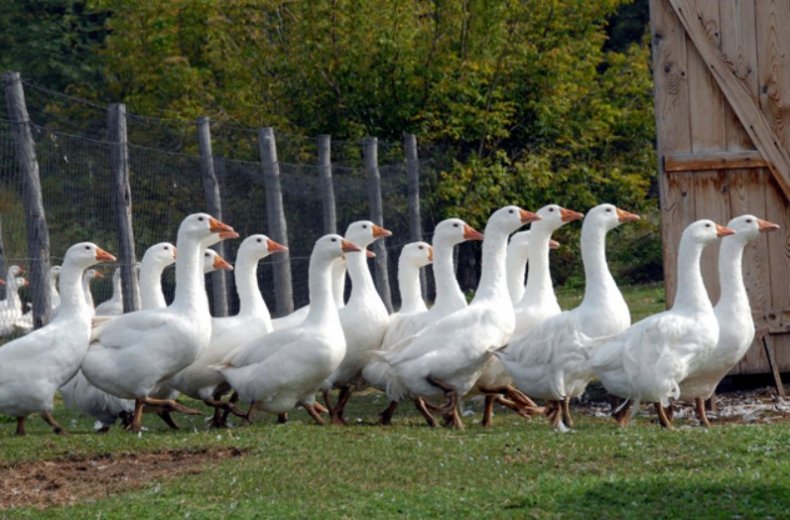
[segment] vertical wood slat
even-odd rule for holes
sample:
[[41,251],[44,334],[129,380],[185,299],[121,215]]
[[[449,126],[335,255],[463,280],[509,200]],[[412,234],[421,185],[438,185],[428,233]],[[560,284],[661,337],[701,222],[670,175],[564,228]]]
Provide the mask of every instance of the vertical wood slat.
[[49,322],[51,314],[51,299],[49,279],[49,262],[50,254],[49,235],[44,208],[38,165],[28,112],[26,107],[24,93],[19,72],[6,72],[3,77],[8,116],[11,122],[11,129],[16,150],[17,163],[22,176],[23,200],[25,209],[28,246],[30,261],[29,277],[33,302],[33,324],[36,329]]
[[333,182],[332,177],[331,152],[331,135],[319,135],[317,138],[317,154],[322,200],[322,210],[323,234],[337,233],[337,226],[336,207]]
[[[267,219],[271,238],[283,245],[288,246],[287,227],[282,198],[282,192],[275,137],[273,127],[259,128],[258,139],[265,185],[267,208]],[[290,260],[290,252],[286,252],[279,255],[278,259],[273,262],[274,282],[276,301],[276,316],[282,316],[290,313],[294,310]]]
[[[726,171],[714,171],[710,172],[692,172],[692,179],[694,186],[694,206],[696,219],[708,218],[719,224],[725,225],[731,219],[728,197],[729,188],[727,175]],[[700,264],[704,282],[711,302],[715,304],[719,300],[720,290],[718,271],[718,253],[720,241],[716,242],[707,246],[703,251]]]
[[[221,199],[220,186],[216,174],[212,148],[209,117],[198,117],[197,124],[198,142],[199,146],[202,182],[208,213],[220,220],[224,219]],[[211,277],[213,312],[216,317],[228,316],[228,299],[226,270],[217,270],[212,273]],[[223,240],[211,247],[227,261],[227,248]]]
[[664,0],[649,0],[652,38],[655,91],[655,110],[659,164],[658,180],[661,203],[661,223],[665,287],[667,306],[671,305],[674,298],[677,277],[675,265],[680,234],[687,223],[694,219],[688,215],[689,206],[688,201],[693,194],[693,187],[687,174],[673,174],[669,177],[663,170],[663,156],[668,152],[691,152],[691,136],[687,115],[689,111],[689,91],[686,68],[687,58],[685,31]]
[[134,265],[136,261],[132,217],[132,204],[129,177],[129,158],[127,132],[126,109],[125,105],[121,103],[109,104],[107,113],[108,137],[110,144],[110,164],[113,180],[113,202],[115,211],[119,245],[118,253],[120,262],[122,295],[124,312],[131,312],[139,309],[139,290]]
[[[378,145],[376,137],[369,137],[364,140],[363,154],[368,183],[368,195],[370,206],[370,218],[376,225],[383,226],[383,207],[380,180],[380,174],[378,166]],[[387,251],[382,238],[373,243],[372,248],[376,256],[374,263],[375,282],[380,296],[390,314],[393,310],[391,292],[389,283]]]
[[[419,161],[416,134],[404,133],[404,148],[406,160],[407,174],[408,220],[409,228],[409,239],[412,241],[423,241],[420,208]],[[420,269],[420,283],[423,297],[427,296],[428,289],[426,269]]]

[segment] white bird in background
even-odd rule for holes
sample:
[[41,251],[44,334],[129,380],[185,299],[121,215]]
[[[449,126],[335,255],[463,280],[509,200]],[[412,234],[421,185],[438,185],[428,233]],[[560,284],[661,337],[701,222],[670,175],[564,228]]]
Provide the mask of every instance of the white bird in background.
[[[503,346],[515,328],[515,318],[507,287],[506,274],[506,252],[508,236],[522,225],[540,218],[539,216],[514,206],[507,206],[495,212],[489,219],[484,233],[481,276],[475,296],[469,306],[445,317],[406,341],[406,346],[381,354],[390,366],[390,376],[386,392],[392,401],[399,401],[404,398],[429,397],[444,394],[448,402],[437,410],[447,416],[457,428],[463,427],[457,409],[457,402],[473,388],[486,363],[494,352]],[[435,423],[427,410],[421,410],[431,426]]]
[[625,426],[630,418],[629,407],[636,411],[641,401],[655,403],[662,426],[672,428],[671,422],[664,409],[671,399],[680,397],[680,383],[697,369],[717,344],[719,336],[719,326],[705,288],[700,269],[700,260],[704,247],[720,237],[734,234],[733,230],[719,225],[710,220],[699,220],[686,227],[682,234],[677,258],[677,292],[671,309],[641,320],[620,334],[594,342],[596,346],[590,364],[608,392],[627,400],[615,414],[619,424]]
[[87,267],[102,261],[116,261],[115,257],[92,243],[85,242],[72,245],[65,254],[60,279],[60,292],[62,301],[59,311],[49,324],[9,343],[0,348],[0,412],[17,418],[17,435],[25,435],[25,416],[38,411],[57,434],[63,432],[63,428],[56,422],[51,413],[54,407],[53,398],[56,391],[77,372],[88,345],[90,333],[90,310],[87,306],[80,286],[83,272]]
[[203,212],[187,216],[178,228],[175,299],[172,304],[164,309],[133,312],[119,316],[97,328],[95,338],[83,361],[82,371],[92,384],[118,397],[136,400],[132,431],[140,431],[143,405],[160,406],[169,411],[192,413],[197,412],[174,401],[151,398],[150,394],[158,384],[166,381],[180,370],[192,363],[208,344],[211,333],[211,317],[203,280],[202,257],[207,241],[215,239],[221,231],[233,232],[232,228]]
[[175,246],[168,242],[162,242],[149,247],[142,258],[139,278],[140,286],[141,310],[156,309],[165,308],[167,305],[162,288],[161,278],[164,270],[175,262],[177,254],[177,250]]
[[716,347],[699,361],[697,368],[680,382],[680,400],[695,400],[697,416],[704,426],[710,425],[706,415],[704,401],[712,396],[718,384],[741,359],[749,348],[755,336],[755,329],[749,299],[743,279],[742,260],[744,250],[750,241],[756,239],[761,233],[780,229],[777,224],[759,219],[752,215],[742,215],[729,221],[727,228],[734,230],[736,234],[723,237],[721,241],[718,260],[718,270],[721,296],[713,310],[719,326],[719,337]]
[[123,314],[123,295],[121,275],[121,268],[119,267],[115,269],[112,278],[112,287],[113,291],[111,297],[95,307],[95,314],[98,316],[117,316]]
[[[527,268],[527,264],[529,256],[530,230],[518,232],[512,235],[508,244],[506,268],[507,272],[508,288],[511,299],[514,306],[522,300],[525,292],[525,284]],[[556,240],[550,240],[549,245],[549,249],[557,249],[561,246]]]
[[6,336],[15,332],[17,323],[23,315],[22,302],[18,292],[20,287],[19,282],[19,277],[24,273],[24,269],[17,265],[12,265],[7,269],[6,286],[6,298],[0,302],[0,336]]

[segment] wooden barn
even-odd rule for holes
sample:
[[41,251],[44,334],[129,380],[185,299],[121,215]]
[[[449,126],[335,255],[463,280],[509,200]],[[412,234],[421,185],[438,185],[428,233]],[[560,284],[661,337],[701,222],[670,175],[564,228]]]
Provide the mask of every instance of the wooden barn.
[[[689,222],[706,217],[724,224],[732,217],[748,212],[781,225],[782,229],[754,240],[744,256],[744,274],[758,333],[753,346],[731,374],[773,374],[779,384],[780,372],[790,372],[790,152],[790,12],[790,0],[650,0],[662,223],[665,275],[668,303],[672,301],[676,285],[675,260],[681,232]],[[703,273],[712,301],[718,300],[717,247],[709,247],[703,259]]]

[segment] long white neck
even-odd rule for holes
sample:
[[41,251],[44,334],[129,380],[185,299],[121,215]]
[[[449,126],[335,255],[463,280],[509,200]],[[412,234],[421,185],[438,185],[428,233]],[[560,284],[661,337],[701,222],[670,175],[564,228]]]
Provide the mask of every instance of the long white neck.
[[509,300],[505,273],[506,269],[506,258],[507,234],[492,228],[488,225],[484,233],[485,237],[482,248],[481,269],[481,276],[473,302],[481,300]]
[[525,291],[525,279],[528,257],[528,249],[522,245],[509,244],[507,251],[506,269],[507,273],[508,290],[511,298],[511,302],[515,305],[523,298]]
[[407,259],[402,258],[399,260],[398,273],[398,280],[401,299],[401,307],[399,312],[404,313],[425,310],[426,306],[422,298],[419,274],[419,268],[409,262]]
[[114,272],[112,280],[113,284],[113,292],[111,298],[112,301],[122,301],[123,298],[122,293],[122,285],[121,281],[120,268]]
[[[94,302],[90,288],[90,281],[87,276],[83,276],[82,283],[83,294],[86,304],[92,309],[95,307]],[[60,284],[62,284],[62,275],[61,277]]]
[[206,248],[198,241],[183,238],[179,235],[177,243],[178,254],[175,266],[175,274],[176,280],[175,295],[171,307],[179,312],[196,313],[206,317],[210,315],[207,294],[205,290],[203,271],[203,254]]
[[716,309],[725,309],[731,312],[751,316],[751,311],[748,296],[743,278],[742,267],[742,257],[747,242],[739,238],[737,234],[724,237],[720,247],[718,260],[719,280],[721,293],[719,301],[716,305]]
[[549,265],[550,242],[552,231],[533,224],[529,245],[529,261],[527,283],[522,301],[532,304],[540,302],[558,307],[558,302],[553,287]]
[[345,294],[345,288],[347,264],[345,258],[338,258],[332,262],[331,269],[331,274],[333,295],[336,306],[339,310],[345,306],[344,296]]
[[51,273],[49,278],[50,282],[50,286],[52,303],[53,307],[57,306],[59,304],[60,300],[58,289],[58,283],[55,275]]
[[314,324],[324,323],[336,321],[339,326],[339,315],[334,300],[331,271],[331,262],[313,253],[310,259],[308,278],[310,305],[309,311],[305,321]]
[[347,258],[348,272],[351,279],[352,285],[350,300],[355,300],[359,298],[380,298],[375,288],[371,273],[368,267],[364,250],[361,252],[352,252],[346,254]]
[[609,300],[617,294],[622,299],[620,292],[609,270],[606,255],[606,236],[608,230],[600,226],[589,225],[586,220],[582,227],[581,240],[581,250],[585,276],[585,290],[582,305],[606,305]]
[[677,281],[677,289],[673,309],[684,309],[695,311],[713,308],[711,304],[706,291],[701,273],[700,262],[704,244],[695,241],[684,235],[680,241],[677,265],[678,274]]
[[434,255],[433,266],[436,289],[436,295],[434,303],[434,307],[439,309],[448,308],[453,308],[457,309],[466,305],[466,300],[463,293],[460,288],[455,273],[455,269],[453,256],[454,244],[440,239],[433,241]]
[[144,310],[165,308],[167,305],[162,289],[161,278],[164,268],[151,262],[144,262],[140,271],[140,287],[141,309]]
[[90,294],[87,279],[83,280],[84,269],[67,260],[62,264],[59,280],[60,305],[55,320],[59,319],[63,316],[67,315],[71,317],[77,315],[88,318],[93,315],[93,307],[89,305],[88,300]]
[[239,311],[239,315],[252,316],[267,321],[271,320],[270,314],[260,291],[258,283],[257,274],[259,258],[254,258],[244,254],[240,254],[237,258],[235,269],[235,281],[240,303]]
[[8,275],[6,279],[6,302],[8,303],[8,307],[21,310],[21,301],[18,292],[19,288],[17,282],[16,276],[12,274],[9,269]]

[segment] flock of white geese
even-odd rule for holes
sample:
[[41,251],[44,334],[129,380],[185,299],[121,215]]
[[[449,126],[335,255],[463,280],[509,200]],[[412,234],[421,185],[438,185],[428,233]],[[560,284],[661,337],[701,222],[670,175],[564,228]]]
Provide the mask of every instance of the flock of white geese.
[[[431,245],[420,241],[404,246],[397,266],[402,307],[390,316],[376,291],[367,262],[369,245],[392,234],[368,220],[351,223],[343,237],[332,233],[316,240],[309,262],[309,305],[285,317],[272,320],[257,282],[258,261],[286,248],[263,235],[248,236],[239,247],[234,271],[240,306],[237,316],[211,317],[204,279],[206,271],[234,268],[208,247],[224,239],[239,238],[231,227],[204,213],[191,214],[179,226],[176,246],[164,242],[148,248],[139,267],[140,311],[121,314],[120,275],[116,270],[114,298],[94,309],[89,286],[94,264],[117,259],[90,241],[72,245],[52,274],[54,306],[52,322],[0,347],[0,412],[17,418],[16,434],[25,434],[25,417],[38,412],[57,434],[64,431],[52,415],[55,392],[61,391],[66,404],[96,418],[98,431],[105,431],[118,419],[132,432],[140,431],[143,410],[157,412],[173,429],[178,427],[171,413],[200,414],[176,400],[181,393],[214,408],[212,426],[225,426],[231,413],[249,421],[254,410],[270,412],[286,422],[288,412],[300,406],[318,423],[345,424],[344,409],[353,392],[372,387],[386,393],[391,403],[380,415],[382,424],[390,424],[399,402],[412,401],[432,427],[440,417],[446,425],[463,428],[458,402],[470,395],[485,395],[483,425],[490,425],[495,402],[525,417],[544,414],[558,431],[574,427],[569,405],[595,379],[623,402],[612,414],[623,427],[642,403],[654,403],[662,425],[672,428],[670,400],[695,400],[701,424],[709,425],[702,402],[746,352],[755,333],[740,265],[746,243],[779,226],[748,214],[734,218],[725,227],[707,219],[693,222],[682,233],[677,262],[678,286],[673,308],[631,325],[630,311],[608,268],[605,253],[607,232],[640,217],[605,203],[583,214],[550,204],[533,213],[511,205],[493,212],[482,234],[457,218],[446,219],[435,227]],[[586,284],[582,304],[563,313],[554,294],[549,266],[552,233],[565,224],[582,219],[581,248]],[[453,259],[454,246],[468,240],[482,240],[481,279],[469,303],[456,281]],[[1,327],[28,328],[16,292],[23,280],[19,266],[8,269],[7,299],[0,303]],[[699,264],[703,248],[720,238],[720,299],[714,308],[703,283]],[[437,295],[430,309],[422,298],[419,270],[432,263]],[[175,262],[175,299],[167,305],[160,282],[164,269]],[[347,272],[351,282],[350,297],[343,299]],[[512,234],[529,222],[530,230]],[[333,405],[331,390],[340,390]]]

